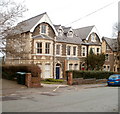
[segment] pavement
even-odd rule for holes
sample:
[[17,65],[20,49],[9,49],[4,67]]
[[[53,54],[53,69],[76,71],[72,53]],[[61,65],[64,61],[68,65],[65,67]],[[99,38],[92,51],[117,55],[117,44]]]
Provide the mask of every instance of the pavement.
[[1,79],[0,80],[0,87],[2,86],[2,88],[0,88],[0,93],[0,97],[12,95],[21,94],[21,95],[25,94],[29,94],[42,93],[57,92],[64,92],[68,91],[67,92],[71,90],[86,89],[90,88],[105,87],[106,85],[106,83],[100,84],[92,84],[76,85],[71,85],[71,86],[64,84],[40,84],[43,86],[39,88],[28,88],[24,85],[17,84],[17,83],[18,82],[9,80]]

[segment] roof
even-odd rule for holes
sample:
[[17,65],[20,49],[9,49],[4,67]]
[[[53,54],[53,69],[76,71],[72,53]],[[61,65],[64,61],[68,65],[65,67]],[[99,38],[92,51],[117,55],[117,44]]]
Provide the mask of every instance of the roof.
[[48,40],[52,40],[54,39],[44,34],[39,34],[41,35],[33,36],[33,39],[35,39],[39,38]]
[[68,31],[72,28],[70,27],[66,27],[62,26],[62,27],[64,31],[64,33],[70,32]]
[[94,26],[86,26],[88,27],[77,28],[79,29],[74,29],[75,34],[79,36],[81,39],[82,37],[82,40],[86,39],[87,37],[90,33]]
[[118,47],[118,43],[117,38],[113,38],[115,39],[111,38],[104,37],[101,39],[106,41],[106,42],[110,47],[113,51],[117,51]]
[[82,42],[81,38],[80,37],[76,37],[74,34],[73,37],[68,37],[65,35],[61,36],[57,36],[56,38],[56,42],[62,42],[76,44],[81,44]]
[[31,30],[38,22],[46,13],[47,12],[43,13],[34,17],[31,18],[27,20],[23,21],[19,23],[18,23],[16,27],[14,27],[14,31],[13,32],[18,34],[21,33],[27,32]]

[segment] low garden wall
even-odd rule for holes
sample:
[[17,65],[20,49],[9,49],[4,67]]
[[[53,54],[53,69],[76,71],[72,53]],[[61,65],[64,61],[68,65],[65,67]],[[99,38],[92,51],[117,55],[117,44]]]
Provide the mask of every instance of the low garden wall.
[[90,79],[76,78],[74,78],[73,81],[72,85],[73,84],[74,85],[87,84],[93,84],[102,83],[106,83],[107,79],[98,79],[94,78]]
[[108,78],[110,75],[114,74],[114,72],[110,72],[100,71],[66,71],[66,76],[68,83],[68,85],[79,84],[91,84],[102,83],[106,83]]

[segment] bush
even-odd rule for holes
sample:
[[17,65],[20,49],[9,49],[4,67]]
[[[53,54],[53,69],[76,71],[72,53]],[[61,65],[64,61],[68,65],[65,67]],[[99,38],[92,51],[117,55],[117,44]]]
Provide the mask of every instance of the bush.
[[61,79],[57,79],[49,78],[44,80],[44,81],[53,82],[60,82],[61,83],[65,81]]
[[88,79],[92,78],[101,79],[108,79],[109,76],[115,73],[113,72],[99,71],[66,71],[66,76],[68,76],[68,72],[72,72],[73,74],[73,78],[79,78]]
[[3,65],[2,68],[2,78],[10,80],[14,80],[16,77],[16,72],[22,72],[31,73],[33,77],[38,76],[41,72],[40,68],[36,65]]

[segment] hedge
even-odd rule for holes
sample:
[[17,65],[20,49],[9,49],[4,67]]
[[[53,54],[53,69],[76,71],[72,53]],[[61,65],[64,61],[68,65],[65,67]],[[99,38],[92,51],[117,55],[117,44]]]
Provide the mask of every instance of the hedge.
[[113,74],[114,74],[114,72],[100,71],[66,71],[66,76],[68,76],[68,72],[72,72],[73,74],[73,78],[79,78],[88,79],[92,78],[101,79],[108,79],[109,76]]
[[16,72],[22,72],[31,73],[33,77],[37,76],[41,73],[41,69],[36,65],[30,64],[32,65],[3,65],[2,68],[2,78],[10,80],[14,80],[16,77]]

